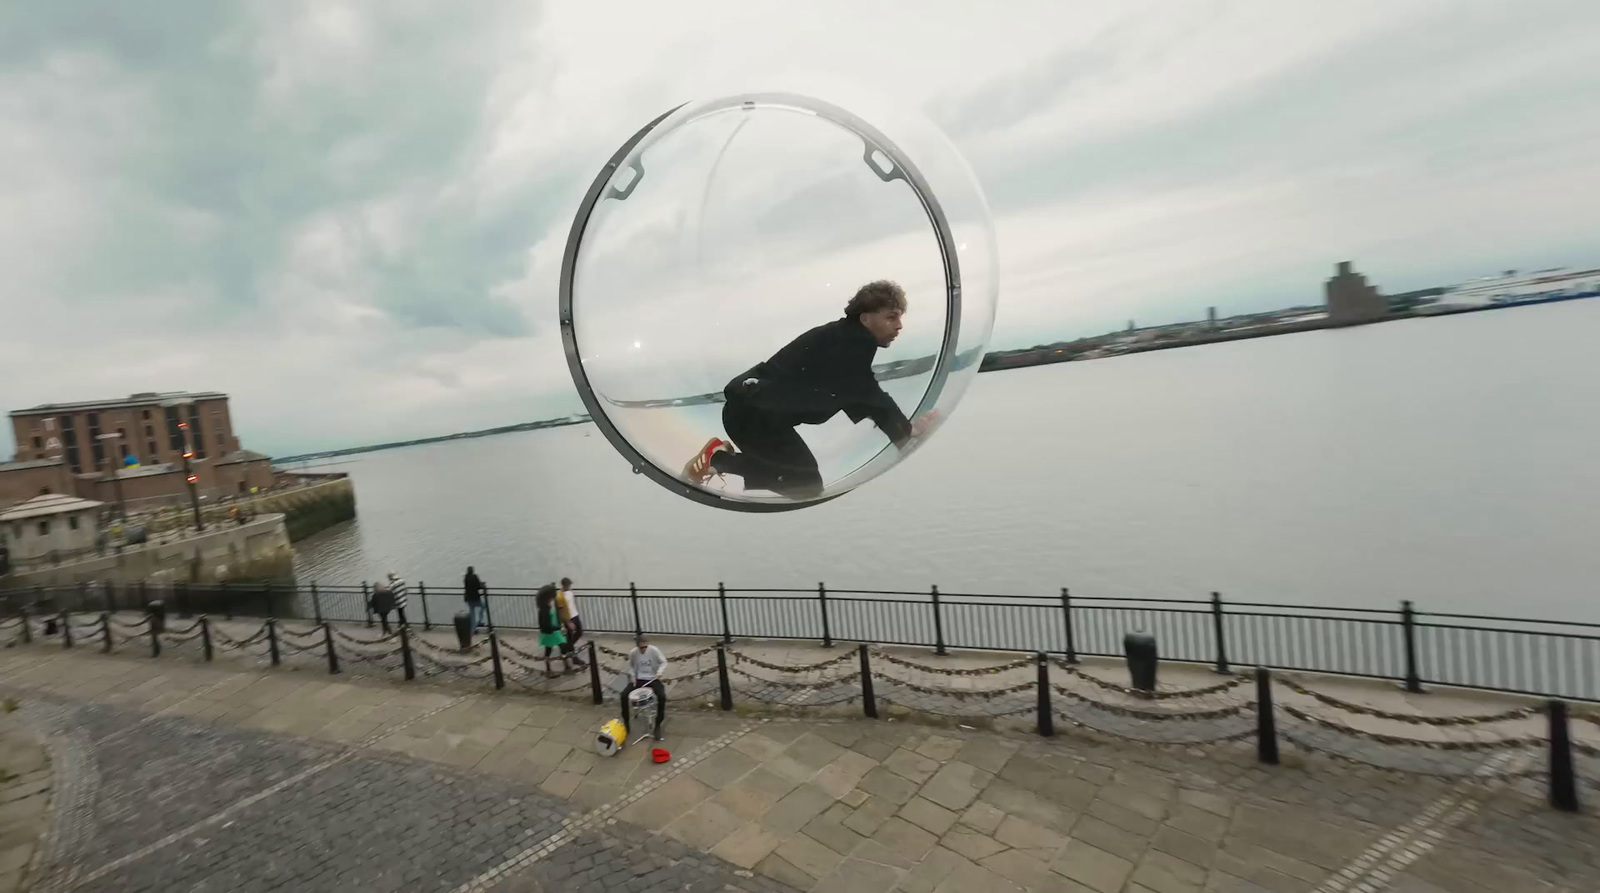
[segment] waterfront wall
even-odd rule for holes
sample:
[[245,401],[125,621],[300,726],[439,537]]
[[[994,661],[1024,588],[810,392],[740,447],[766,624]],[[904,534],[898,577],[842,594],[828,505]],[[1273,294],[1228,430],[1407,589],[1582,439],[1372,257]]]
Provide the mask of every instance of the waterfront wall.
[[294,542],[356,517],[356,504],[353,484],[347,475],[314,475],[300,474],[295,477],[308,481],[322,478],[322,482],[280,493],[270,493],[249,501],[248,505],[252,511],[263,513],[279,513],[284,515],[289,541]]
[[124,547],[122,551],[0,577],[0,588],[18,588],[67,586],[92,581],[131,584],[143,581],[154,583],[200,583],[286,580],[292,577],[293,555],[284,514],[261,514],[246,523],[209,526],[205,532],[167,541]]

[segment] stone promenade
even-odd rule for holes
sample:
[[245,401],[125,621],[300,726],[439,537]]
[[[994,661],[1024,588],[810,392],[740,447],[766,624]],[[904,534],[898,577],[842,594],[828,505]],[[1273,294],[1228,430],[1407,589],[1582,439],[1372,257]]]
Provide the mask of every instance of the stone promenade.
[[605,759],[590,747],[597,727],[616,712],[560,697],[466,685],[449,677],[401,682],[382,676],[328,676],[313,664],[264,667],[221,661],[213,664],[34,642],[0,650],[0,693],[18,700],[17,716],[48,745],[50,816],[22,881],[34,891],[533,891],[831,891],[1138,893],[1440,893],[1589,893],[1600,888],[1600,821],[1552,810],[1526,787],[1388,773],[1285,749],[1282,766],[1260,766],[1249,741],[1210,747],[1112,745],[1065,730],[1050,740],[1022,731],[849,718],[789,719],[678,709],[667,724],[671,762],[652,764],[647,742]]

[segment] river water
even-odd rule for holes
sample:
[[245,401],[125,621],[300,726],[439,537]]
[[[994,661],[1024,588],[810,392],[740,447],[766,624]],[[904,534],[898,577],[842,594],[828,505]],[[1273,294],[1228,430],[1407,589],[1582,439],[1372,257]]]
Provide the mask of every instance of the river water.
[[1600,621],[1600,349],[1599,300],[1394,322],[981,375],[938,436],[890,473],[831,503],[780,515],[747,515],[698,506],[636,476],[595,429],[586,425],[370,453],[340,468],[355,478],[359,519],[297,544],[297,575],[302,582],[355,583],[394,569],[411,580],[456,589],[469,563],[492,586],[530,586],[570,575],[580,587],[703,587],[900,589],[1049,595],[1068,585],[1077,596],[1204,598],[1214,589],[1237,601],[1387,608],[1411,598],[1420,609]]

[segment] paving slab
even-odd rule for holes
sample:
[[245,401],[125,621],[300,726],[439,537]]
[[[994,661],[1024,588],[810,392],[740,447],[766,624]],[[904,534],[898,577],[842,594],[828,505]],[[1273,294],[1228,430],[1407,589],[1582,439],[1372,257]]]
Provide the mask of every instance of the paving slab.
[[[1600,889],[1600,822],[1549,810],[1534,788],[1385,772],[1296,752],[1280,766],[1261,766],[1248,743],[1204,748],[1111,745],[1091,735],[1062,734],[1048,740],[1021,730],[924,726],[820,714],[812,720],[675,712],[667,730],[674,760],[653,765],[644,746],[603,758],[592,750],[593,734],[615,708],[552,692],[474,690],[447,677],[406,683],[372,674],[326,679],[300,669],[22,646],[0,650],[0,682],[53,747],[93,766],[94,786],[76,820],[41,857],[41,871],[59,880],[76,868],[75,889],[155,890],[162,883],[223,886],[245,893],[287,883],[298,889],[475,889],[814,890],[1149,893],[1310,891],[1348,870],[1375,890],[1472,893],[1485,888],[1548,891]],[[8,823],[27,821],[26,808],[0,803],[0,884],[24,856],[9,849]],[[0,762],[10,754],[0,734]]]

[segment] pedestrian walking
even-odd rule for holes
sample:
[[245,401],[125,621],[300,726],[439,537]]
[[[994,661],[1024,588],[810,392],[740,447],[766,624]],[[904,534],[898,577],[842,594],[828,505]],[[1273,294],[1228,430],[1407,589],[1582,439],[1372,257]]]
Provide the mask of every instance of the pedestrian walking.
[[542,647],[547,677],[556,675],[551,669],[552,650],[558,650],[562,653],[563,673],[568,673],[572,671],[571,657],[565,648],[566,638],[561,626],[555,605],[556,587],[552,584],[546,584],[538,590],[536,597],[536,607],[540,631],[539,643]]
[[388,583],[384,581],[378,581],[373,584],[368,607],[371,612],[377,615],[380,621],[382,632],[385,636],[390,635],[389,615],[394,609],[394,602],[393,593]]
[[406,611],[408,600],[406,583],[404,579],[392,571],[387,574],[388,583],[399,625],[408,626]]
[[567,640],[563,648],[564,653],[570,655],[578,668],[585,668],[589,665],[582,657],[580,640],[583,634],[583,629],[576,598],[572,590],[572,580],[563,576],[556,598],[558,616]]
[[483,602],[484,585],[472,566],[468,566],[463,579],[464,598],[468,609],[469,619],[469,630],[476,631],[484,627],[486,614]]

